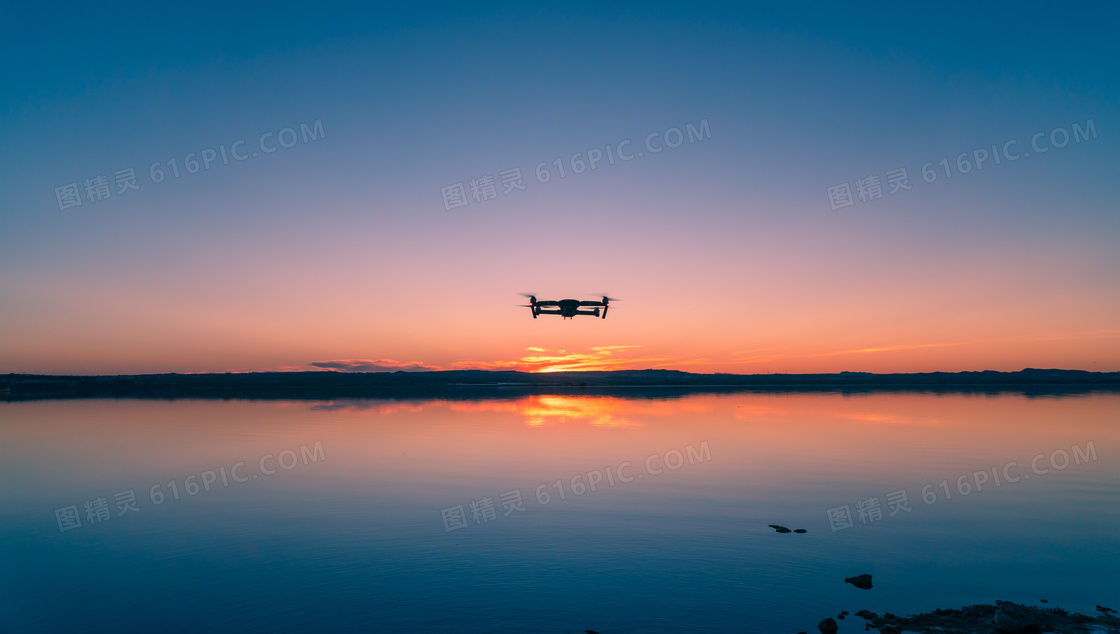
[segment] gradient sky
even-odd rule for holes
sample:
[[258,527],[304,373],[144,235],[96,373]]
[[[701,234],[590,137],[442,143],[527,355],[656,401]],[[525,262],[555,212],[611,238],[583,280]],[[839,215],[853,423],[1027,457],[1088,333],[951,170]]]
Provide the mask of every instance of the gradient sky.
[[[109,373],[490,367],[523,369],[660,368],[721,372],[943,371],[1044,367],[1120,371],[1120,80],[1115,3],[1037,7],[1020,5],[817,5],[505,4],[348,6],[192,5],[11,6],[0,25],[0,372]],[[549,298],[619,296],[607,320],[531,318],[518,291]],[[525,188],[447,211],[440,188],[520,167]],[[883,181],[883,197],[832,210],[827,188],[873,175]],[[571,155],[627,141],[636,158],[572,174]],[[259,136],[318,121],[326,137],[263,154]],[[186,159],[241,139],[247,158],[187,174]],[[704,122],[711,137],[649,154],[642,139],[662,147],[668,130]],[[1010,159],[960,173],[956,157],[1012,142]],[[110,197],[89,201],[83,183],[102,174],[109,180]],[[84,204],[61,210],[56,188],[76,182]],[[912,189],[888,193],[886,172],[906,167]],[[133,167],[140,189],[118,193],[113,172]],[[542,161],[553,175],[545,184],[534,175]],[[931,161],[937,180],[925,183],[921,167]],[[158,161],[166,176],[154,184],[149,167]]]

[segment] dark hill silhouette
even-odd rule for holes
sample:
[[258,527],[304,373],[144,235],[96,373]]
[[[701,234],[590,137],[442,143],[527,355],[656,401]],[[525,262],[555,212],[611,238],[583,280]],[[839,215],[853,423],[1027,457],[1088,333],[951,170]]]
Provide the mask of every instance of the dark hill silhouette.
[[497,395],[513,396],[544,393],[578,393],[644,397],[669,397],[700,392],[869,392],[873,391],[1017,393],[1036,396],[1120,391],[1120,372],[1107,373],[1070,370],[1029,368],[1016,372],[979,371],[894,374],[847,372],[832,374],[697,374],[673,370],[636,370],[548,373],[472,370],[420,372],[336,372],[332,371],[201,374],[160,374],[105,376],[65,376],[18,374],[0,375],[0,399],[15,400],[67,398],[294,398],[299,399],[368,398],[491,398]]

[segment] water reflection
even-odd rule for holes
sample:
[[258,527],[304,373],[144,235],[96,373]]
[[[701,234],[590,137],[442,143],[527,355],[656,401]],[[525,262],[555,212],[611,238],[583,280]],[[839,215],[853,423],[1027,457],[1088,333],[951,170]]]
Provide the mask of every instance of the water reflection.
[[690,399],[638,400],[598,396],[531,395],[509,400],[474,400],[454,401],[433,399],[415,403],[387,403],[364,400],[344,400],[312,405],[312,411],[350,412],[376,412],[381,415],[403,412],[415,412],[445,408],[455,412],[517,413],[522,416],[526,425],[533,427],[570,423],[588,424],[599,427],[637,427],[642,425],[636,416],[671,416],[681,414],[709,412],[710,406]]
[[[210,401],[44,401],[0,404],[0,562],[19,583],[0,583],[0,625],[7,631],[143,630],[142,625],[93,626],[76,616],[109,606],[151,625],[169,611],[190,614],[155,630],[396,627],[421,631],[630,631],[729,631],[751,622],[753,631],[809,631],[819,619],[842,610],[912,612],[993,600],[1044,598],[1086,611],[1120,594],[1117,577],[1120,463],[1119,396],[1107,394],[1048,398],[880,393],[850,397],[832,394],[729,394],[660,399],[552,395],[468,400]],[[83,526],[61,532],[55,511],[74,505]],[[864,572],[875,574],[875,590],[863,594],[841,579]],[[109,504],[110,518],[89,522],[85,502],[103,498]],[[132,490],[139,510],[116,515],[115,494]],[[828,511],[848,505],[851,526],[837,530]],[[900,511],[887,496],[905,490],[909,510]],[[776,534],[767,524],[809,529],[807,534]],[[303,450],[319,446],[323,459],[307,462]],[[462,506],[451,531],[444,510]],[[219,577],[225,600],[206,589]],[[219,607],[204,614],[193,608],[206,601]],[[523,510],[509,510],[516,490]],[[867,512],[873,497],[881,512]]]

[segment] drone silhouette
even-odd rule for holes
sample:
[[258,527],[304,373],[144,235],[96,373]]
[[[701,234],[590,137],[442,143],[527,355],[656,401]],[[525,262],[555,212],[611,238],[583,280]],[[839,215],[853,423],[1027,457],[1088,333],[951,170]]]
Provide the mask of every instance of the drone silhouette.
[[[618,301],[617,299],[604,296],[598,301],[584,301],[572,299],[552,300],[544,300],[538,301],[533,294],[522,294],[529,299],[530,304],[521,306],[530,308],[534,319],[540,314],[553,315],[559,315],[566,319],[570,319],[576,316],[593,316],[605,319],[611,300]],[[587,310],[580,310],[585,307],[594,307]]]

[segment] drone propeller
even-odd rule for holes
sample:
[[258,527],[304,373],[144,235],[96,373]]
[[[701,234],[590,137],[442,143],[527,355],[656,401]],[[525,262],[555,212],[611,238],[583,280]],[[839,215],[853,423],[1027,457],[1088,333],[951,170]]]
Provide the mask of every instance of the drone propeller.
[[603,294],[601,302],[603,304],[602,319],[605,319],[610,305],[610,301],[622,301],[617,298],[613,298]]
[[529,307],[534,319],[536,319],[538,314],[537,302],[536,298],[534,294],[520,293],[523,296],[528,298],[532,302],[528,305],[518,305],[521,307]]

